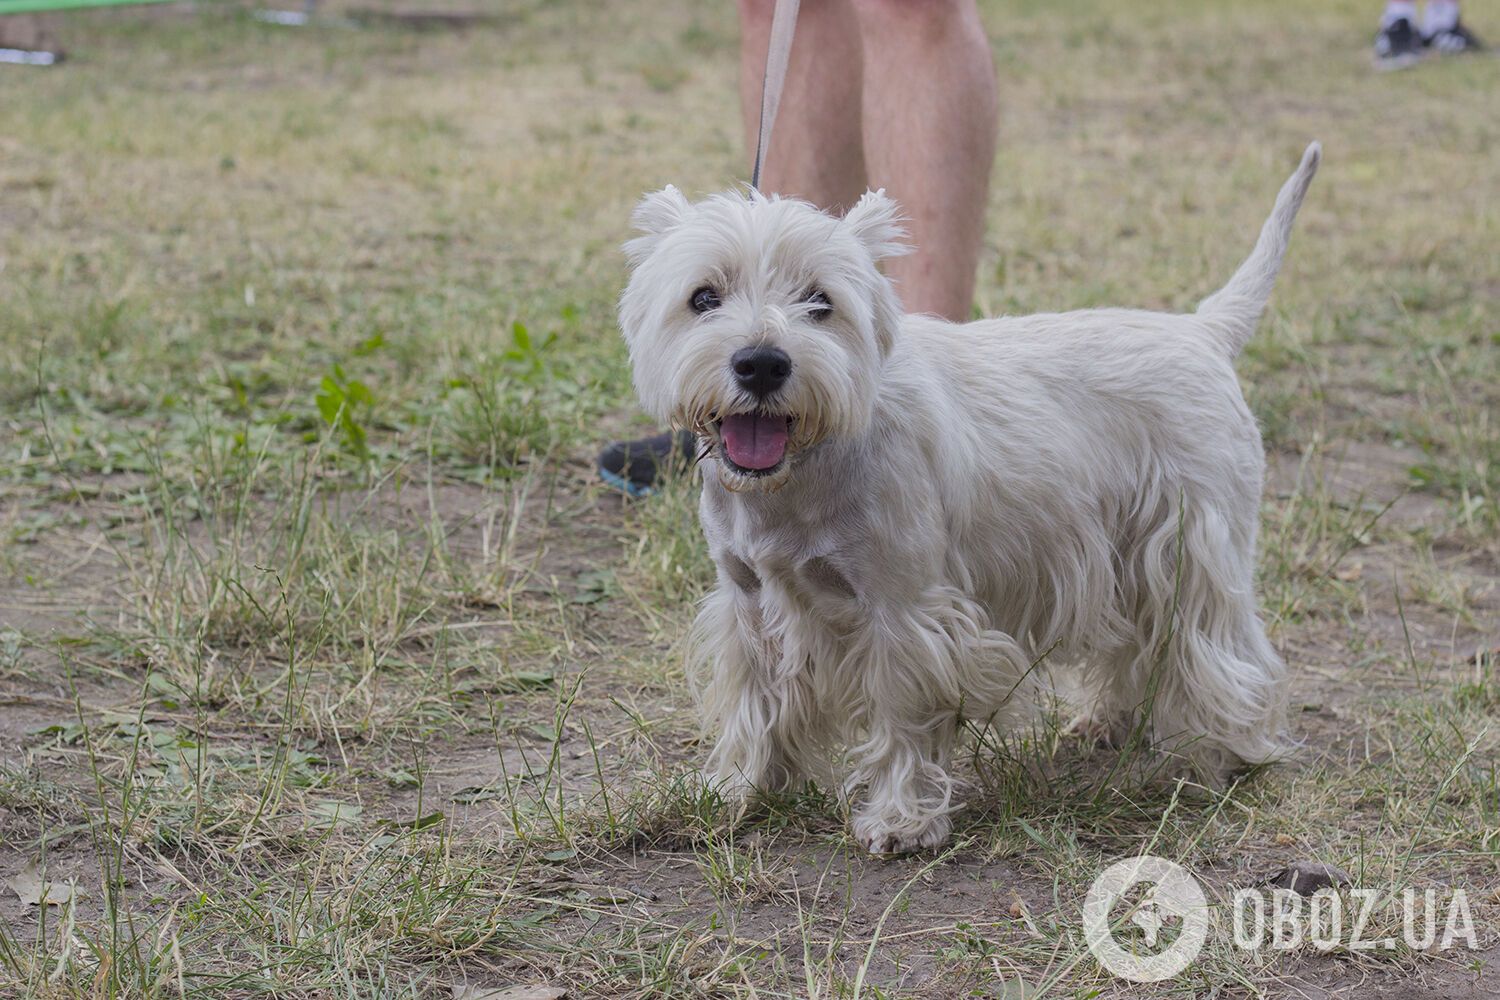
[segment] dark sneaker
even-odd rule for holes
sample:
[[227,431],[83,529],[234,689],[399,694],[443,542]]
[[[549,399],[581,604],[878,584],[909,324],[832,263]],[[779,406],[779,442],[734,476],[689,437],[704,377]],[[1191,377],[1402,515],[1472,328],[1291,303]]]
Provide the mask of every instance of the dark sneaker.
[[1374,48],[1376,67],[1384,70],[1404,68],[1417,62],[1423,54],[1424,43],[1409,19],[1402,17],[1381,28],[1376,38]]
[[1484,51],[1485,47],[1459,20],[1449,28],[1437,31],[1425,38],[1424,43],[1427,47],[1442,54],[1458,54]]
[[658,482],[669,475],[691,467],[697,451],[696,438],[691,432],[678,431],[626,442],[614,442],[602,450],[597,461],[598,474],[606,484],[633,497],[649,496]]

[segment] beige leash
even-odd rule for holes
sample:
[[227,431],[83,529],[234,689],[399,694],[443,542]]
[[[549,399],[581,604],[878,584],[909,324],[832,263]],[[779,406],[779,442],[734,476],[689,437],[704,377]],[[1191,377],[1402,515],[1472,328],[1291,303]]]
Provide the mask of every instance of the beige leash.
[[768,151],[785,79],[800,4],[800,0],[777,0],[773,14],[762,94],[758,141],[751,179],[751,187],[759,191],[761,173]]

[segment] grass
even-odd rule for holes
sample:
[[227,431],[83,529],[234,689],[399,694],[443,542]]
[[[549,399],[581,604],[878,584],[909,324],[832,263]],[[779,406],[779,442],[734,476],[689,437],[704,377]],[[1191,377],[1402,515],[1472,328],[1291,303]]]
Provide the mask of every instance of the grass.
[[[728,9],[587,2],[523,2],[461,32],[331,18],[289,31],[214,7],[186,17],[64,17],[65,66],[0,73],[0,995],[28,997],[440,997],[545,982],[591,997],[1284,996],[1319,988],[1356,996],[1372,980],[1408,996],[1494,994],[1500,858],[1500,462],[1495,124],[1473,111],[1500,71],[1494,59],[1435,61],[1405,74],[1370,72],[1366,4],[986,3],[1004,107],[978,304],[988,314],[1107,304],[1184,308],[1225,280],[1308,138],[1327,150],[1270,312],[1239,366],[1273,463],[1262,517],[1261,594],[1273,637],[1294,668],[1299,759],[1221,791],[1143,781],[1137,762],[1065,736],[1052,715],[1027,734],[973,733],[962,768],[971,790],[950,850],[920,859],[870,860],[847,838],[843,805],[819,791],[782,797],[738,818],[692,778],[702,752],[674,650],[711,575],[688,482],[647,503],[624,503],[592,482],[590,455],[601,439],[642,430],[612,315],[630,206],[667,181],[696,194],[743,179]],[[1385,894],[1373,926],[1399,930],[1402,889],[1466,887],[1481,928],[1481,953],[1242,951],[1228,943],[1229,894],[1300,858],[1335,863]],[[1109,978],[1084,948],[1080,903],[1099,870],[1143,848],[1184,863],[1206,883],[1216,928],[1201,959],[1178,980],[1140,987]],[[33,906],[8,886],[31,865],[62,901]]]

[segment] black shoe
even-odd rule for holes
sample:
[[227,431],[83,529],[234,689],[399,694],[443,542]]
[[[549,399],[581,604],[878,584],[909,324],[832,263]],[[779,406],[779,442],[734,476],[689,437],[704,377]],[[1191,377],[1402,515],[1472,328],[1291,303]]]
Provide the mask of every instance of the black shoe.
[[1458,54],[1484,51],[1485,47],[1460,21],[1456,21],[1451,27],[1437,31],[1425,38],[1424,43],[1427,47],[1442,54]]
[[1376,66],[1380,69],[1398,69],[1407,67],[1418,61],[1423,54],[1424,43],[1409,19],[1402,17],[1381,28],[1376,38],[1374,48]]
[[614,442],[602,450],[597,459],[598,474],[606,484],[633,497],[649,496],[658,482],[667,476],[691,467],[696,454],[696,438],[690,431],[665,432],[652,437],[625,442]]

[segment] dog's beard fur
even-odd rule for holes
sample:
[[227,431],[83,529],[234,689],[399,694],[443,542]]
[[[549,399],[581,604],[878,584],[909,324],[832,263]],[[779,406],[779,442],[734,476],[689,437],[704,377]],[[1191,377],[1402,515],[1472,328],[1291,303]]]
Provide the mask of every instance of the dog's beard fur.
[[[1265,637],[1253,595],[1254,550],[1263,462],[1259,437],[1231,365],[1253,330],[1277,272],[1292,221],[1319,159],[1314,145],[1284,188],[1252,254],[1226,287],[1186,317],[1113,309],[957,324],[901,314],[876,262],[900,249],[894,205],[873,193],[840,220],[795,200],[723,194],[692,206],[672,188],[645,198],[634,218],[643,235],[626,246],[634,269],[620,308],[640,400],[655,416],[699,433],[707,456],[701,520],[720,578],[700,613],[693,642],[706,723],[716,736],[708,777],[733,795],[838,777],[856,798],[854,833],[872,851],[929,848],[947,839],[955,786],[947,767],[959,716],[1018,726],[1042,693],[1037,661],[1076,666],[1093,699],[1091,722],[1119,736],[1143,720],[1156,745],[1212,777],[1239,763],[1272,760],[1285,750],[1283,665]],[[747,470],[730,461],[718,428],[726,416],[748,412],[791,418],[785,455],[774,468]],[[759,399],[740,389],[729,359],[745,346],[778,347],[790,358],[791,374],[778,392]],[[694,310],[694,289],[716,289],[715,308]],[[822,291],[832,309],[823,316],[807,302],[810,288]]]

